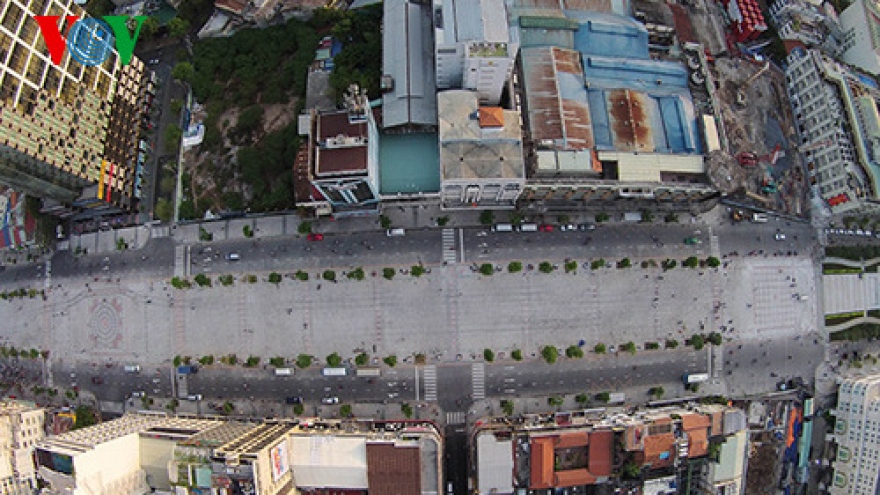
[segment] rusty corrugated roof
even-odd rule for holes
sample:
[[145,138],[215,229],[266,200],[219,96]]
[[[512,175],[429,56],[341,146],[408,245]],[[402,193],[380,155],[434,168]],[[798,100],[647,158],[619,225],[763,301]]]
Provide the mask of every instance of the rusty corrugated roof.
[[367,443],[366,447],[367,457],[367,468],[368,492],[372,495],[386,495],[421,494],[421,473],[420,450],[417,446],[398,447],[391,443]]
[[654,150],[653,132],[649,120],[649,115],[646,111],[647,96],[642,93],[624,89],[615,89],[607,92],[607,98],[610,128],[613,135],[612,140],[617,151],[629,151],[649,152]]

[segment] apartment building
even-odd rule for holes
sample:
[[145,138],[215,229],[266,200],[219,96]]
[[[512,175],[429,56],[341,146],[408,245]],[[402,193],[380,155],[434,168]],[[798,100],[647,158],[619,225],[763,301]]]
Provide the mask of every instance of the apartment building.
[[[81,65],[67,50],[58,65],[53,63],[34,15],[84,17],[82,8],[66,0],[10,0],[0,3],[0,181],[28,194],[45,199],[44,209],[63,216],[81,207],[135,212],[138,203],[141,171],[146,145],[139,137],[145,123],[143,119],[152,95],[152,86],[143,63],[134,56],[127,66],[122,65],[110,39],[106,39],[109,55],[104,62],[94,66]],[[63,32],[70,27],[66,19],[59,28]]]
[[880,488],[877,477],[880,470],[880,406],[880,375],[845,378],[839,388],[834,435],[837,446],[837,456],[833,464],[834,476],[829,491],[832,495],[866,495],[875,494]]
[[876,0],[853,0],[846,9],[841,12],[838,19],[842,33],[841,50],[841,60],[874,74],[880,73],[880,3]]
[[33,458],[34,445],[45,436],[44,428],[45,414],[43,408],[37,408],[33,404],[17,401],[7,400],[0,402],[0,495],[16,495],[24,493],[29,493],[37,487],[36,468]]
[[818,51],[797,49],[787,59],[786,79],[802,145],[799,150],[805,153],[811,182],[834,214],[871,214],[880,211],[880,156],[880,115],[877,108],[880,92],[877,81],[873,78],[835,61]]

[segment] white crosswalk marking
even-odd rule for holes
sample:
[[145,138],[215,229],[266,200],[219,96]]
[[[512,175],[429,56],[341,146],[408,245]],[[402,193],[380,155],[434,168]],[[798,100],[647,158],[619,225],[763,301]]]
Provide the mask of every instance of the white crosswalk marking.
[[474,363],[472,366],[472,382],[473,400],[480,400],[485,398],[485,367],[484,363]]
[[466,423],[466,413],[462,411],[456,412],[446,412],[446,421],[447,425],[462,424]]
[[448,264],[456,263],[457,259],[457,251],[455,235],[455,229],[444,229],[442,232],[442,260]]
[[437,402],[437,394],[436,365],[429,365],[424,367],[423,371],[424,375],[424,400]]
[[710,235],[710,252],[711,256],[713,256],[717,258],[721,258],[720,250],[719,237],[716,235]]

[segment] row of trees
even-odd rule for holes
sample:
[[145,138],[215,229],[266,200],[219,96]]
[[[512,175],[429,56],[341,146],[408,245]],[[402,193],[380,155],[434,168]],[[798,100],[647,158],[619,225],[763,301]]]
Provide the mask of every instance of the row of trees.
[[[479,219],[480,223],[485,226],[491,226],[497,221],[494,212],[490,210],[485,210],[481,212]],[[525,215],[517,210],[509,214],[508,222],[514,225],[519,225],[525,221]],[[647,210],[641,210],[641,223],[650,223],[654,221],[654,214]],[[608,222],[611,218],[609,214],[605,212],[600,212],[594,215],[594,219],[596,223],[601,223]],[[674,213],[666,213],[663,218],[665,223],[677,223],[679,220],[678,214]],[[571,218],[566,214],[556,216],[556,221],[560,224],[567,224],[571,222]]]

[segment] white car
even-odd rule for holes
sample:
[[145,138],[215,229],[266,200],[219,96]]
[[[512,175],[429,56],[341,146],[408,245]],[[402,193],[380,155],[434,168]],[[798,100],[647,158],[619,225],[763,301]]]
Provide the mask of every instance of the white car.
[[141,391],[133,391],[131,395],[132,398],[142,398],[145,396],[145,392]]
[[322,398],[322,404],[332,405],[333,404],[338,404],[339,400],[338,397],[326,397]]
[[780,241],[782,241],[786,239],[786,235],[783,233],[776,233],[775,236],[775,240]]
[[577,229],[576,225],[572,224],[563,224],[558,228],[562,231],[573,231],[577,230]]

